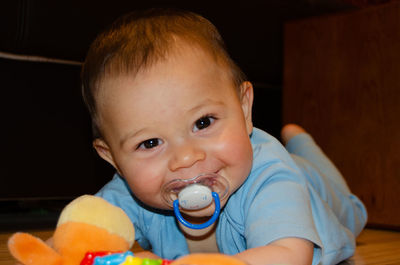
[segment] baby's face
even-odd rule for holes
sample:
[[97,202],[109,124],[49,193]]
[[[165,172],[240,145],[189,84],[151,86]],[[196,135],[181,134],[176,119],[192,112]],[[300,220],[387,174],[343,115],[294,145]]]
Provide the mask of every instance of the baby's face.
[[[203,173],[216,173],[226,178],[230,185],[229,196],[244,182],[250,171],[252,163],[252,151],[249,135],[252,129],[251,117],[252,87],[248,82],[242,85],[243,100],[240,99],[226,70],[216,64],[212,58],[199,50],[185,49],[184,51],[139,73],[134,77],[124,76],[104,82],[98,100],[98,106],[101,126],[105,141],[99,140],[95,141],[95,146],[100,155],[114,166],[126,180],[134,194],[144,203],[155,208],[171,209],[161,196],[162,186],[174,179],[189,179]],[[208,209],[189,213],[194,216],[207,216],[212,214],[214,205]],[[227,198],[222,202],[222,206],[226,203]]]

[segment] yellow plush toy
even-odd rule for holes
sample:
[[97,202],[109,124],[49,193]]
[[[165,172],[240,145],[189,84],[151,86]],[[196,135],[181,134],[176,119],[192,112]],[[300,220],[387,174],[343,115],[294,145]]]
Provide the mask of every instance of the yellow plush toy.
[[[64,208],[59,218],[56,229],[53,236],[53,247],[49,246],[40,239],[26,233],[16,233],[8,240],[8,246],[11,254],[20,262],[25,265],[69,265],[94,264],[83,262],[87,257],[87,252],[119,252],[126,253],[132,246],[134,242],[134,228],[129,218],[122,209],[111,204],[101,198],[88,195],[84,195],[74,200]],[[197,265],[245,265],[244,263],[230,256],[219,254],[190,254],[175,261],[159,260],[142,259],[130,256],[130,263],[127,258],[125,261],[117,264],[130,265],[144,264]]]
[[126,251],[130,249],[134,242],[134,228],[129,218],[123,210],[98,197],[88,195],[84,195],[76,199],[65,207],[60,216],[53,238],[53,249],[38,238],[26,233],[16,233],[8,240],[8,246],[11,254],[20,262],[26,265],[79,265],[86,253],[90,251]]

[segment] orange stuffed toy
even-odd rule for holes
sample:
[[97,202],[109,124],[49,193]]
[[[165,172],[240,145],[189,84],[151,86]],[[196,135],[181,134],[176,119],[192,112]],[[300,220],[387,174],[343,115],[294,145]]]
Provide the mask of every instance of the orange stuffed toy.
[[[134,242],[134,228],[129,218],[122,209],[111,204],[101,198],[89,195],[85,195],[76,199],[66,206],[63,210],[58,221],[56,229],[53,236],[53,247],[49,246],[40,239],[26,233],[16,233],[8,240],[8,247],[11,254],[20,262],[25,265],[79,265],[84,258],[86,253],[91,252],[105,251],[114,252],[126,252],[131,248]],[[172,262],[159,260],[159,264],[182,265],[245,265],[244,263],[230,256],[219,254],[191,254]],[[148,258],[143,264],[157,264],[149,262]],[[122,264],[141,264],[123,262]],[[137,262],[140,258],[135,258]]]
[[126,251],[130,249],[134,242],[134,228],[129,218],[123,210],[98,197],[88,195],[84,195],[74,200],[64,208],[57,223],[57,227],[53,236],[53,249],[38,238],[26,233],[16,233],[9,239],[8,244],[9,251],[17,260],[25,265],[79,265],[87,251]]

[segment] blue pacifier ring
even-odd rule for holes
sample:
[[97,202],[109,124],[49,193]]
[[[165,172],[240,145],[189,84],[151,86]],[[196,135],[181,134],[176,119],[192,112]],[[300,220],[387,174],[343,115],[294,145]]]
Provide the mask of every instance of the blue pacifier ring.
[[203,229],[208,227],[214,223],[218,218],[220,213],[220,202],[218,193],[214,192],[212,192],[212,197],[214,198],[215,210],[211,218],[207,221],[201,224],[193,224],[184,219],[181,214],[179,210],[179,201],[178,199],[174,200],[173,205],[174,212],[176,217],[180,223],[181,223],[185,226],[192,229]]

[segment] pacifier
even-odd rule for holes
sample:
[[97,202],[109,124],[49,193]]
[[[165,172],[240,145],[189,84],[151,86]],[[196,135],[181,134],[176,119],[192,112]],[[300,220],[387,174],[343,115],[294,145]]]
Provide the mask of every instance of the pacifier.
[[[225,199],[228,194],[229,186],[228,181],[223,177],[217,174],[211,173],[213,174],[202,174],[190,179],[175,179],[165,185],[162,190],[162,194],[164,199],[174,210],[175,215],[179,222],[192,229],[202,229],[207,227],[214,223],[217,220],[220,213],[220,200]],[[215,210],[211,218],[203,224],[192,224],[183,218],[180,212],[180,208],[187,210],[199,210],[205,208],[211,204],[214,199]]]

